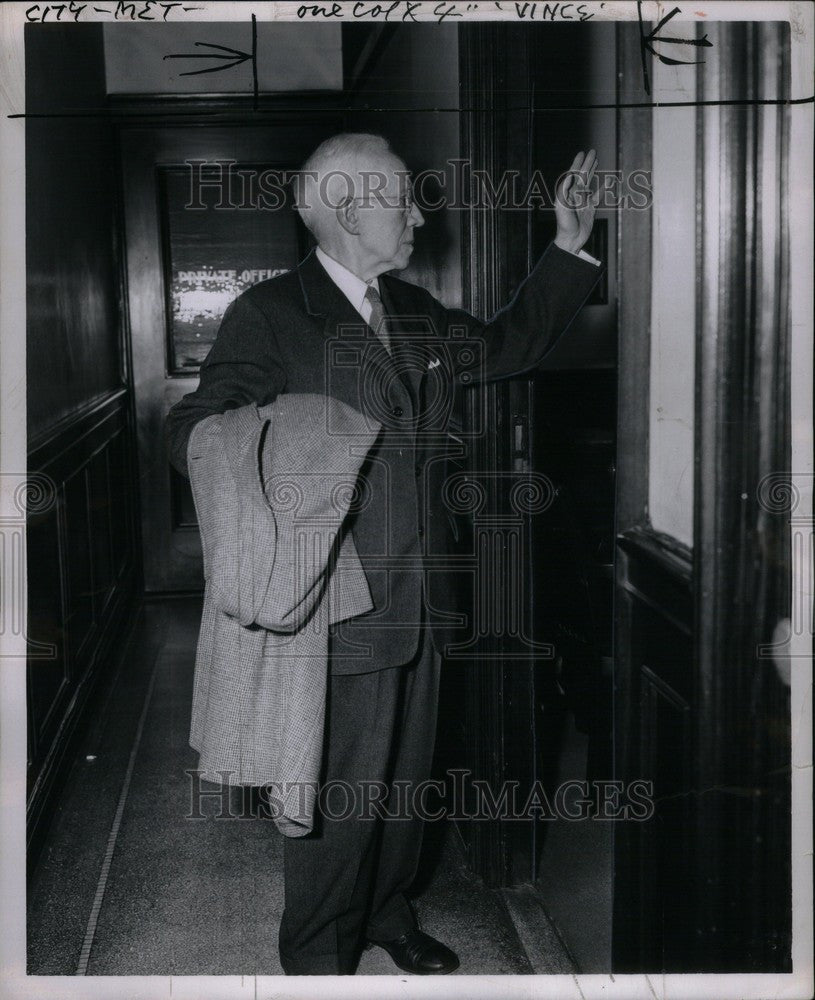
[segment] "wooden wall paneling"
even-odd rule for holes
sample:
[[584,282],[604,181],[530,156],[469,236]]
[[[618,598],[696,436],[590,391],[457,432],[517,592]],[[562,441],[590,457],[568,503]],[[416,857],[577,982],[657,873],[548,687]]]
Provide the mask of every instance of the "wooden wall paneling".
[[127,460],[130,429],[129,394],[121,388],[62,424],[29,453],[29,475],[47,476],[55,487],[56,503],[27,517],[28,633],[33,642],[53,644],[54,658],[32,657],[28,662],[28,836],[32,864],[50,817],[49,804],[56,791],[84,705],[96,681],[116,656],[116,641],[132,607],[137,579],[133,526],[133,484]]
[[66,573],[65,616],[66,641],[70,674],[74,680],[76,676],[75,663],[81,662],[86,643],[90,640],[94,623],[93,608],[93,575],[90,524],[90,501],[86,458],[60,485],[61,503],[61,529],[60,548],[65,554]]
[[89,460],[87,473],[91,548],[91,564],[93,568],[93,587],[92,594],[94,621],[98,622],[103,619],[106,606],[109,599],[113,583],[112,560],[111,487],[109,472],[109,445],[98,450]]
[[[55,793],[88,692],[105,665],[134,593],[136,576],[132,528],[134,485],[126,459],[133,450],[123,333],[114,127],[107,111],[102,24],[30,24],[25,29],[26,93],[26,186],[28,484],[48,476],[56,502],[29,506],[26,518],[29,660],[27,674],[28,710],[28,837],[32,864],[51,814]],[[36,643],[54,648],[51,657]]]
[[133,418],[131,401],[127,415],[127,423],[111,437],[107,452],[111,501],[110,512],[110,527],[112,546],[112,569],[114,580],[118,582],[134,560],[138,570],[136,523],[135,519],[136,507],[134,500],[136,492],[135,458],[133,444]]
[[[28,668],[28,724],[30,764],[37,762],[39,749],[46,741],[49,721],[54,711],[64,704],[69,686],[68,666],[65,645],[64,570],[61,541],[63,534],[60,528],[61,510],[58,499],[56,504],[37,514],[28,514],[26,528],[26,549],[28,569],[28,635],[33,641],[53,646],[55,656],[31,658]],[[29,770],[29,781],[35,774],[35,770]]]
[[[639,769],[642,779],[652,782],[654,798],[659,803],[653,818],[638,825],[639,853],[643,863],[640,870],[640,915],[643,943],[641,954],[642,968],[682,968],[686,959],[689,907],[686,889],[690,858],[690,843],[680,832],[688,828],[691,809],[688,788],[690,784],[691,706],[675,689],[664,682],[656,671],[651,670],[646,659],[640,666],[641,755]],[[655,640],[650,651],[655,655],[666,653],[666,639],[673,642],[672,650],[687,667],[690,642],[688,636],[659,620],[647,621],[652,612],[639,609],[635,627],[650,631]]]
[[98,114],[106,105],[102,24],[53,24],[28,24],[25,29],[26,98],[26,174],[27,356],[28,431],[31,439],[53,430],[56,421],[77,415],[85,405],[120,386],[119,344],[120,322],[117,288],[115,173],[111,168],[115,158],[114,131],[108,118]]
[[[692,658],[693,615],[691,555],[684,546],[643,526],[618,536],[617,644],[620,640],[621,621],[626,629],[625,659],[615,664],[618,715],[625,714],[629,728],[624,746],[616,735],[618,753],[616,779],[650,781],[654,812],[648,820],[615,823],[614,969],[621,972],[649,969],[685,969],[688,952],[694,945],[686,888],[692,875],[691,845],[692,785],[692,710],[695,698]],[[627,701],[621,704],[620,691],[624,689]]]

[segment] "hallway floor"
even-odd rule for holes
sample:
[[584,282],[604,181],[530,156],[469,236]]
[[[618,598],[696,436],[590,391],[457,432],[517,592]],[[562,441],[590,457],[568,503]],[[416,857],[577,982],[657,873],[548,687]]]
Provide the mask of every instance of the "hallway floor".
[[[116,675],[95,698],[91,718],[28,891],[28,966],[30,975],[171,975],[282,974],[277,953],[277,931],[283,906],[282,839],[268,819],[190,819],[191,784],[185,770],[195,768],[198,757],[187,744],[194,656],[200,612],[197,598],[146,603]],[[434,866],[419,877],[425,889],[414,902],[423,929],[447,942],[461,956],[460,974],[523,974],[570,971],[572,967],[556,936],[541,928],[544,952],[529,957],[509,917],[504,899],[466,869],[453,829],[432,831]],[[375,948],[363,954],[358,974],[397,974],[386,952]],[[204,816],[213,817],[221,807],[218,798],[202,802]]]

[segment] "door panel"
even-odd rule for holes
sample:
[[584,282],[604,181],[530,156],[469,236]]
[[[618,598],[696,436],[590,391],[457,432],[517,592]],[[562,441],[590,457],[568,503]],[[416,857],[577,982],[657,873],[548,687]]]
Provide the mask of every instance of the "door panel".
[[197,372],[228,303],[248,285],[295,266],[307,250],[307,235],[291,205],[285,173],[297,168],[324,136],[336,130],[336,119],[302,114],[296,125],[271,121],[263,126],[133,128],[121,131],[121,146],[127,253],[128,307],[136,412],[145,590],[155,592],[202,589],[203,585],[201,548],[189,484],[170,467],[164,444],[163,424],[169,408],[197,386]]

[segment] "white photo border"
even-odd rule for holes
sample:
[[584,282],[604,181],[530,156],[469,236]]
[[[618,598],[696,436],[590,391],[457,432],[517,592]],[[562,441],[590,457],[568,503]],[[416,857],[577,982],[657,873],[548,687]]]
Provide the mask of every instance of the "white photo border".
[[[813,995],[812,843],[812,738],[811,635],[792,635],[792,656],[793,970],[791,974],[510,976],[281,978],[277,977],[54,977],[26,975],[26,867],[25,862],[26,728],[25,637],[0,634],[0,871],[0,967],[3,996],[18,998],[151,998],[239,1000],[325,996],[336,998],[444,997],[489,998],[596,998],[627,1000],[664,998],[797,998]],[[23,30],[33,7],[49,6],[25,2],[0,4],[2,59],[0,70],[0,408],[0,472],[13,473],[26,470],[26,265],[21,236],[25,231],[25,118],[25,91]],[[795,208],[789,219],[791,247],[791,383],[792,469],[812,483],[813,465],[813,103],[795,105],[790,116],[790,189]],[[815,7],[807,2],[694,2],[676,16],[676,20],[787,21],[791,24],[791,94],[793,101],[812,98]],[[231,3],[190,0],[188,13],[172,12],[172,20],[247,21],[254,12],[258,20],[297,20],[298,3]],[[436,8],[457,6],[464,20],[516,20],[513,3],[438,4],[433,0],[414,9],[419,21],[439,21]],[[797,598],[812,606],[812,580],[811,547],[793,552],[792,582]],[[590,11],[594,20],[637,20],[636,2],[585,2],[574,5]],[[812,520],[812,492],[802,491],[796,518]],[[650,0],[642,4],[643,20],[659,20],[667,8]],[[339,20],[348,19],[357,3],[319,3],[322,8],[341,8]],[[8,517],[11,500],[4,485],[0,494],[0,520]],[[88,4],[81,20],[111,20]],[[374,3],[366,3],[372,14],[355,20],[373,20]]]

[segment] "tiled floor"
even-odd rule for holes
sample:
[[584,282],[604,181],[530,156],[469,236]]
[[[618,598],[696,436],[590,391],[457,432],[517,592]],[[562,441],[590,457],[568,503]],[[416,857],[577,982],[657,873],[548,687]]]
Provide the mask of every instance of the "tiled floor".
[[[281,974],[276,941],[282,906],[282,839],[267,819],[214,819],[219,803],[210,802],[202,809],[210,818],[190,819],[190,779],[185,771],[196,766],[196,755],[187,744],[193,663],[200,608],[198,600],[182,599],[146,604],[121,669],[102,692],[29,889],[29,975],[174,975]],[[460,974],[529,974],[534,972],[501,898],[466,869],[451,830],[442,839],[434,870],[425,874],[426,888],[414,904],[423,927],[455,948],[461,959]],[[364,952],[358,974],[395,974],[397,970],[382,950]],[[558,951],[555,935],[542,935],[555,943],[547,958],[550,971],[570,971],[569,959]]]
[[[537,886],[540,898],[545,901],[546,911],[562,940],[566,941],[577,968],[584,973],[605,973],[611,968],[613,822],[597,820],[576,823],[561,818],[549,825],[539,860]],[[586,777],[587,738],[576,730],[573,715],[566,718],[557,777],[558,783]]]

